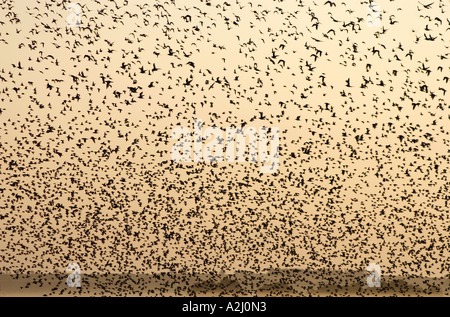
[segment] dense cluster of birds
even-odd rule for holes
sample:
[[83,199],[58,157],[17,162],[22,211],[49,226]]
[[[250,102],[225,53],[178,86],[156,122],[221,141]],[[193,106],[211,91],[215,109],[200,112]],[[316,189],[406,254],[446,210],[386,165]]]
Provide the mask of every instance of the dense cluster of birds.
[[[335,285],[364,286],[368,263],[378,263],[384,276],[443,281],[433,292],[449,295],[450,252],[449,159],[450,2],[441,0],[427,2],[392,0],[379,4],[379,27],[368,23],[373,1],[276,0],[272,1],[100,0],[80,1],[79,25],[69,25],[71,1],[0,1],[0,273],[22,275],[64,273],[69,263],[78,263],[85,277],[108,273],[133,280],[133,289],[140,294],[181,294],[180,288],[171,287],[190,276],[215,276],[215,285],[223,285],[232,276],[281,274],[276,285],[291,285],[287,292],[295,293],[295,283],[313,274],[316,288]],[[182,164],[171,160],[172,130],[179,126],[193,128],[195,118],[201,118],[206,126],[229,127],[280,127],[280,167],[276,173],[260,173],[260,163],[199,162]],[[147,293],[130,276],[154,273],[176,276]],[[70,292],[62,278],[58,287],[47,292],[54,295]],[[106,278],[113,295],[125,291]],[[406,286],[394,288],[406,294],[413,289]],[[276,295],[280,288],[265,292]]]

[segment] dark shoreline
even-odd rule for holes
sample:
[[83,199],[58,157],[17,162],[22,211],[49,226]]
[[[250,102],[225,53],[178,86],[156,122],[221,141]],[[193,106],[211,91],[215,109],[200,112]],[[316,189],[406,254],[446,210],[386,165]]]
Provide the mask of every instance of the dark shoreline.
[[28,275],[21,274],[13,275],[0,274],[0,296],[147,296],[151,297],[168,296],[173,297],[192,296],[210,296],[214,297],[229,296],[373,296],[450,296],[450,276],[439,278],[432,278],[412,276],[381,276],[381,287],[368,287],[366,283],[368,272],[363,271],[299,270],[273,270],[261,273],[239,271],[228,274],[200,274],[178,273],[141,274],[81,274],[82,288],[71,288],[66,285],[67,273],[44,274],[32,273]]

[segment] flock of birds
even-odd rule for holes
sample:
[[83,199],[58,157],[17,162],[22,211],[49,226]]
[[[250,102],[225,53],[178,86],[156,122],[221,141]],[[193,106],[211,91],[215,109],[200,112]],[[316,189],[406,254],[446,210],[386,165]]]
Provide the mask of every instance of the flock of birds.
[[[400,294],[449,294],[450,251],[449,158],[450,3],[446,0],[425,2],[393,0],[380,3],[380,27],[369,25],[368,13],[374,1],[275,0],[269,1],[80,0],[79,26],[68,25],[70,1],[0,1],[0,157],[0,273],[33,278],[24,288],[44,284],[49,274],[64,274],[69,263],[79,263],[84,281],[81,289],[73,291],[60,278],[58,286],[45,288],[46,295],[90,294],[86,282],[100,274],[111,274],[132,282],[131,293],[143,295],[197,294],[190,283],[174,288],[189,276],[208,276],[218,286],[246,271],[264,277],[281,274],[277,283],[249,288],[256,294],[282,294],[280,285],[292,285],[283,292],[291,295],[305,289],[294,283],[309,276],[317,288],[338,285],[358,288],[364,294],[367,264],[379,263],[383,278],[420,279],[428,286],[435,281],[441,286],[416,288],[385,283],[384,291],[395,289]],[[201,118],[206,126],[280,127],[280,169],[274,174],[261,174],[259,163],[178,163],[171,160],[172,130],[178,126],[193,128],[194,119]],[[145,274],[173,276],[150,292],[130,277]],[[99,294],[122,294],[126,290],[105,276]],[[247,291],[245,280],[227,291],[229,295]]]

